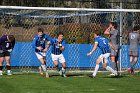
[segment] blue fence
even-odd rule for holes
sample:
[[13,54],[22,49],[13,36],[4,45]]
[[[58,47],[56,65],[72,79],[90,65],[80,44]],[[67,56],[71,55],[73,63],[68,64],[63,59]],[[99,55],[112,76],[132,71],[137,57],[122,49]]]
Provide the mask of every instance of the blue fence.
[[[98,48],[91,56],[87,57],[86,55],[92,48],[93,46],[89,44],[67,44],[65,49],[64,53],[63,53],[66,60],[67,67],[76,67],[87,68],[91,68],[95,67],[95,62],[97,58],[101,53],[101,52]],[[34,50],[31,45],[31,42],[17,42],[13,51],[11,55],[11,65],[14,66],[38,66],[40,65],[39,61],[36,56]],[[122,66],[123,68],[127,68],[129,65],[128,47],[127,45],[126,45],[124,46],[122,46]],[[47,56],[46,58],[47,62],[47,66],[52,67],[54,67],[54,65],[51,59],[51,54],[50,50],[51,50],[50,48],[47,52]],[[140,58],[139,56],[138,63],[136,64],[136,68],[140,68]],[[110,62],[109,65],[111,65]],[[140,50],[140,47],[139,48]]]

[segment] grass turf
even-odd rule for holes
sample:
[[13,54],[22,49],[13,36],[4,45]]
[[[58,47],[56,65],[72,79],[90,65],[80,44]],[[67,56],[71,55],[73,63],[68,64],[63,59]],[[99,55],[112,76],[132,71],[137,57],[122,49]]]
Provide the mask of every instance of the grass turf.
[[90,78],[89,76],[85,75],[82,76],[84,77],[78,77],[70,76],[66,78],[65,78],[58,76],[53,76],[50,78],[46,78],[41,76],[37,74],[31,74],[15,75],[9,76],[5,75],[0,77],[0,93],[94,93],[113,93],[138,93],[140,90],[140,76],[136,75],[135,76],[127,75],[123,75],[123,76],[119,78],[115,78],[109,77],[103,74],[101,74],[99,73],[96,78]]

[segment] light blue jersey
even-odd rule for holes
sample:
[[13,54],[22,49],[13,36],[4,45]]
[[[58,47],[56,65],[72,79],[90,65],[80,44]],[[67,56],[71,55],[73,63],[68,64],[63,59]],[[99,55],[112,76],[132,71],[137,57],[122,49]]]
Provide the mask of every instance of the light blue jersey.
[[108,45],[109,42],[106,38],[99,36],[96,38],[95,39],[95,43],[98,43],[98,47],[101,49],[102,53],[103,54],[108,53],[112,52],[111,51],[109,44]]

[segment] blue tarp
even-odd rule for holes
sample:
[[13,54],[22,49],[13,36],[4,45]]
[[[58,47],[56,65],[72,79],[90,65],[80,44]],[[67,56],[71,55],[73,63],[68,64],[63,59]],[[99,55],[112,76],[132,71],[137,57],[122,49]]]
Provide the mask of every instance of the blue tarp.
[[[90,68],[95,67],[95,62],[98,57],[101,53],[100,49],[97,49],[91,56],[87,57],[86,54],[92,49],[93,45],[89,44],[67,44],[64,52],[63,53],[66,60],[67,67],[73,67]],[[31,42],[17,42],[13,51],[11,55],[11,65],[14,66],[38,66],[40,65],[39,61],[36,56],[34,50],[31,45]],[[122,47],[122,57],[121,55],[122,60],[121,64],[123,68],[125,68],[129,67],[129,60],[128,51],[128,47],[129,46],[125,45],[123,46]],[[51,46],[47,52],[46,61],[47,59],[47,66],[52,67],[54,67],[54,65],[51,59]],[[140,68],[140,56],[138,62],[136,65],[137,68]],[[109,65],[111,65],[110,63],[109,61]],[[140,47],[139,48],[140,50]],[[109,60],[110,62],[110,59]]]

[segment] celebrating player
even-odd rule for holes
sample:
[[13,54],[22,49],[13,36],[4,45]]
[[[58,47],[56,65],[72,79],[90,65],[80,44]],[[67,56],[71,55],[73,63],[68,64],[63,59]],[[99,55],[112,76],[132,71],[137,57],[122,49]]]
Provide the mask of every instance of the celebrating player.
[[15,37],[12,35],[3,35],[0,39],[0,75],[3,75],[2,68],[3,70],[3,65],[4,57],[6,61],[7,75],[12,75],[11,71],[10,60],[10,54],[12,51],[14,47],[15,43]]
[[[52,44],[51,56],[54,63],[56,67],[56,69],[60,70],[59,71],[59,74],[63,76],[61,77],[66,77],[66,73],[65,75],[66,68],[65,59],[62,53],[64,51],[65,47],[65,40],[63,38],[64,34],[63,36],[63,33],[59,32],[57,36],[57,38],[52,39],[50,43],[51,46]],[[62,68],[60,69],[58,65],[58,61],[62,64]]]
[[95,42],[94,46],[91,52],[88,53],[87,56],[91,55],[95,50],[96,50],[97,46],[101,49],[102,53],[98,58],[96,61],[95,71],[93,72],[92,76],[95,77],[99,68],[99,63],[102,62],[104,68],[109,71],[115,74],[116,75],[117,75],[117,71],[113,70],[111,67],[107,66],[108,59],[110,55],[111,50],[110,49],[110,45],[115,51],[115,49],[111,43],[109,43],[107,39],[103,37],[100,36],[101,32],[100,34],[100,31],[96,30],[94,34]]
[[139,35],[140,28],[137,26],[136,26],[132,29],[134,30],[130,33],[129,34],[129,42],[130,44],[129,49],[130,63],[131,68],[128,68],[129,73],[134,74],[134,67],[138,60],[138,51],[139,53],[138,49],[139,51],[138,46],[139,48],[140,34]]
[[35,53],[41,64],[40,68],[39,66],[40,74],[43,75],[42,69],[46,74],[46,77],[49,77],[48,73],[46,69],[46,52],[49,46],[50,45],[46,45],[46,40],[51,40],[51,36],[50,38],[47,34],[44,34],[44,29],[42,28],[38,28],[38,35],[35,36],[33,41],[32,44],[33,48],[35,49]]
[[[118,49],[118,45],[119,47],[118,40],[119,37],[118,36],[117,23],[116,22],[110,22],[110,23],[109,27],[105,30],[104,34],[109,34],[110,36],[110,40],[111,44],[115,47],[115,50],[113,50],[112,48],[111,51],[111,55],[112,67],[113,69],[118,71],[119,67],[118,56],[118,52],[115,52],[116,49],[117,51]],[[115,75],[113,73],[110,75]]]

